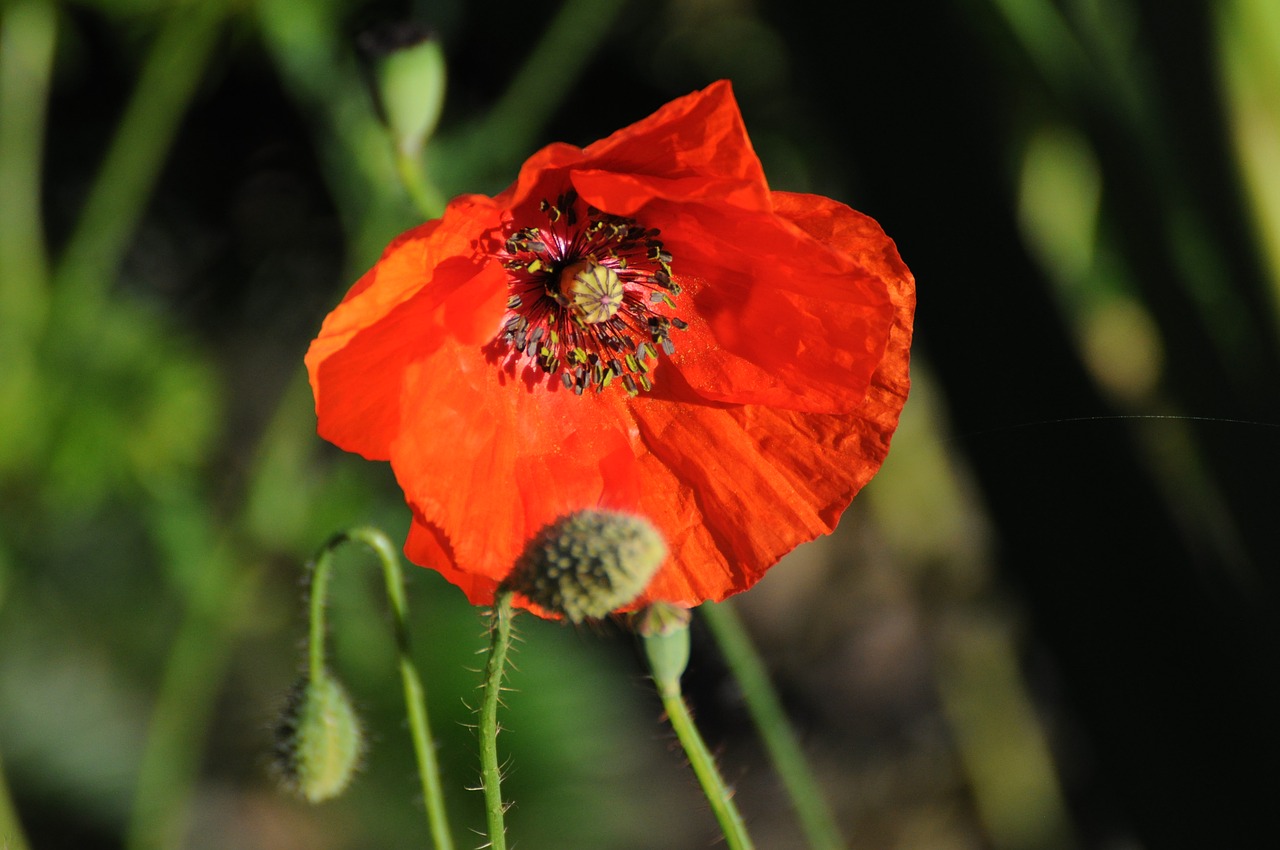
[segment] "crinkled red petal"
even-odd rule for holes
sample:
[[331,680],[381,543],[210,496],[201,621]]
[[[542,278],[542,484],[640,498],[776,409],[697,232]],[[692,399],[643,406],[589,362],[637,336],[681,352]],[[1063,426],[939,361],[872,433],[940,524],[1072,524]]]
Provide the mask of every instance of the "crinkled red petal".
[[[582,149],[567,144],[554,144],[540,150],[525,163],[514,185],[494,200],[519,214],[537,206],[546,193],[548,174],[562,181],[570,168],[574,172],[595,171],[672,180],[707,181],[711,184],[733,188],[723,194],[722,202],[760,211],[769,207],[769,194],[763,170],[750,142],[730,85],[722,80],[704,89],[674,100],[648,117]],[[627,211],[610,210],[620,215],[630,215]]]
[[507,574],[526,543],[541,527],[568,513],[589,508],[634,509],[641,483],[636,472],[633,427],[626,421],[623,391],[576,395],[559,384],[544,382],[542,374],[502,368],[477,347],[450,340],[428,357],[409,365],[402,374],[402,428],[391,448],[391,465],[419,522],[434,528],[447,543],[456,567],[469,574],[496,580]]
[[855,411],[837,416],[753,404],[720,408],[700,405],[674,405],[640,398],[631,408],[650,454],[639,459],[645,482],[641,507],[667,535],[673,555],[635,606],[659,599],[689,604],[720,599],[749,587],[793,547],[834,529],[842,511],[882,465],[909,391],[909,356],[915,300],[914,280],[889,239],[872,219],[826,198],[778,193],[774,197],[778,213],[882,280],[892,307],[892,322],[882,355],[874,367],[865,396]]
[[[859,256],[832,247],[792,222],[789,215],[752,211],[720,203],[717,192],[694,180],[673,181],[597,172],[574,173],[572,181],[585,202],[614,214],[636,214],[645,226],[659,228],[665,247],[673,254],[675,279],[686,289],[680,301],[691,331],[674,337],[678,348],[669,363],[683,373],[690,386],[706,399],[736,403],[764,404],[811,411],[847,412],[861,403],[887,340],[893,312],[884,280]],[[777,193],[784,206],[800,203],[793,194]],[[891,245],[881,233],[876,245]]]
[[[727,81],[719,81],[702,90],[672,101],[648,117],[586,147],[581,167],[631,174],[669,178],[698,177],[757,185],[762,192],[767,185],[761,165],[751,145],[730,85]],[[758,208],[767,202],[767,195],[761,194],[754,206]]]

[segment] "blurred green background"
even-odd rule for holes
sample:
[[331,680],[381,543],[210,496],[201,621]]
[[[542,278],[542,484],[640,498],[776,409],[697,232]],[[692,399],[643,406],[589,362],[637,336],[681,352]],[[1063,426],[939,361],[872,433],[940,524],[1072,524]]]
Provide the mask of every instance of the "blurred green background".
[[[304,562],[334,530],[374,522],[399,539],[408,518],[389,471],[319,442],[300,360],[322,317],[392,236],[419,221],[368,90],[367,33],[411,20],[441,38],[449,73],[443,120],[422,161],[443,194],[503,189],[525,156],[549,140],[586,144],[717,78],[730,78],[774,188],[825,193],[875,216],[892,236],[920,282],[914,390],[888,463],[831,536],[799,550],[739,601],[853,847],[931,849],[1254,847],[1276,842],[1280,518],[1280,6],[1269,0],[961,0],[920,4],[852,3],[850,27],[816,0],[576,1],[561,4],[302,0],[5,0],[0,18],[0,758],[16,813],[33,848],[402,848],[427,846],[379,580],[367,555],[343,553],[333,594],[334,660],[373,732],[365,769],[346,798],[313,809],[276,791],[266,769],[270,723],[301,660]],[[663,724],[630,636],[610,625],[578,630],[524,618],[504,720],[510,833],[521,848],[702,848],[716,828]],[[409,571],[410,606],[456,826],[482,827],[472,723],[484,622],[457,592],[426,570]],[[712,642],[699,630],[687,688],[761,848],[802,847],[798,831]]]

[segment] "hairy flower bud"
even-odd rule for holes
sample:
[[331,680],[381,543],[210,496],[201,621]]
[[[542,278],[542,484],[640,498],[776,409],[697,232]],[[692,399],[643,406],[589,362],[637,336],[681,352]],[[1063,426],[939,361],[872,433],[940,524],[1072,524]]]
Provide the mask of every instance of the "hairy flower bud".
[[308,676],[301,677],[290,690],[286,706],[275,726],[275,768],[284,785],[313,804],[341,795],[352,779],[364,750],[364,740],[359,720],[345,690],[338,681],[326,673],[314,680]]
[[622,513],[589,510],[577,512],[561,518],[542,529],[526,547],[507,581],[507,586],[543,608],[577,623],[589,618],[600,618],[630,603],[645,589],[667,556],[666,544],[655,528],[646,519]]

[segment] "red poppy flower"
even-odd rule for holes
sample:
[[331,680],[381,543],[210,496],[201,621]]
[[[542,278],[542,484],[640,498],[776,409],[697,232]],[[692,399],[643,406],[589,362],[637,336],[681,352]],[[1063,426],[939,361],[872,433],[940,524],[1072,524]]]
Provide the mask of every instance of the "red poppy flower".
[[828,198],[769,190],[727,81],[671,102],[651,116],[585,148],[553,143],[526,162],[513,186],[494,198],[472,195],[451,201],[442,217],[401,235],[326,320],[306,357],[322,437],[369,459],[389,460],[414,516],[405,549],[408,559],[439,571],[478,604],[487,604],[531,537],[559,516],[594,507],[646,515],[666,537],[671,555],[637,604],[658,600],[694,605],[745,590],[796,545],[833,530],[841,512],[881,465],[906,397],[915,283],[892,243],[874,221]]

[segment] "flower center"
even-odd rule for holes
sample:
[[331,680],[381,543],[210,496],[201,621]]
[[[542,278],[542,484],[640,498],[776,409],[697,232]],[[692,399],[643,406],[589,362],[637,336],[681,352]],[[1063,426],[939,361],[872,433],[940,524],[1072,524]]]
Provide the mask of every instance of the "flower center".
[[584,323],[593,324],[605,321],[615,316],[622,305],[625,292],[619,276],[612,268],[584,259],[563,270],[560,275],[559,290],[560,296],[576,316],[580,317]]
[[660,352],[670,355],[674,350],[670,329],[684,330],[689,326],[675,312],[681,288],[671,277],[672,255],[665,250],[657,229],[647,229],[633,219],[609,215],[583,203],[572,189],[552,202],[544,200],[540,208],[546,223],[510,230],[500,257],[509,276],[508,315],[497,343],[509,353],[509,364],[527,359],[550,377],[558,376],[566,388],[580,394],[589,387],[601,391],[617,379],[632,396],[652,387],[650,372]]

